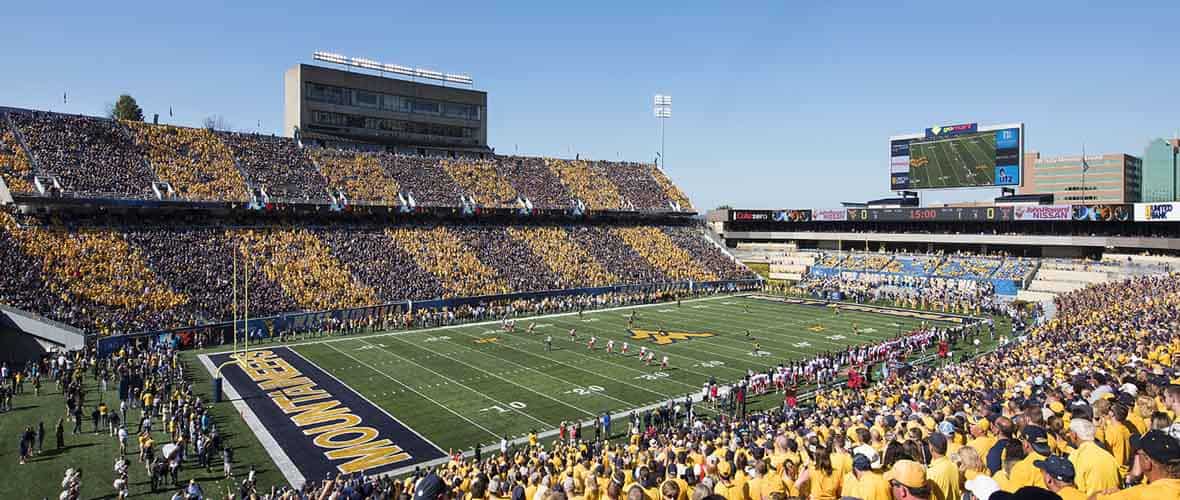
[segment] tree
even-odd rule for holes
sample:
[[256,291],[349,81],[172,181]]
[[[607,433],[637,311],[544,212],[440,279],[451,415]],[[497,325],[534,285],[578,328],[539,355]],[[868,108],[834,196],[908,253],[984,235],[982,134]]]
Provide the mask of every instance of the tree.
[[135,121],[143,121],[143,111],[132,96],[125,94],[121,94],[118,98],[115,104],[110,106],[108,112],[108,116],[113,119]]
[[727,204],[725,204],[717,206],[715,210],[730,210],[733,208],[732,206]]
[[218,131],[229,131],[232,126],[222,115],[213,115],[205,118],[203,121],[203,125],[206,129]]

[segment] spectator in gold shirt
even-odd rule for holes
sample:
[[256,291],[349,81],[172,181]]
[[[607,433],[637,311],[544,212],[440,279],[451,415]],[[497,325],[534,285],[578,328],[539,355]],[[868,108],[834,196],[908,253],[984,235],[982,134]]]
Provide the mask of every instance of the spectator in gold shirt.
[[1037,461],[1033,464],[1042,471],[1044,481],[1048,490],[1058,494],[1064,500],[1087,500],[1087,495],[1081,492],[1074,484],[1075,472],[1073,464],[1068,460],[1059,456],[1054,456]]

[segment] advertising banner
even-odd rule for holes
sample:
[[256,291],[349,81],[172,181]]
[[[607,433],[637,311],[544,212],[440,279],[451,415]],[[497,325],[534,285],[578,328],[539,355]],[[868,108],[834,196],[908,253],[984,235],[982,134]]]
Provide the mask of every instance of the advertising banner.
[[848,218],[846,209],[841,208],[839,209],[812,209],[812,220],[817,221],[846,221]]
[[772,211],[768,210],[730,210],[730,221],[768,221],[772,220]]
[[977,132],[978,128],[976,123],[963,124],[931,127],[925,129],[925,137],[928,139],[951,137],[958,135]]
[[1077,221],[1094,221],[1123,222],[1132,220],[1131,214],[1132,206],[1125,204],[1093,204],[1089,205],[1073,205],[1073,219]]
[[1134,221],[1154,222],[1171,221],[1180,221],[1180,203],[1172,202],[1166,203],[1138,203],[1134,205]]
[[1072,210],[1071,205],[1035,205],[1033,206],[1017,206],[1013,207],[1014,219],[1018,221],[1035,221],[1058,220],[1071,220]]
[[812,214],[810,209],[802,209],[798,210],[782,210],[774,212],[773,216],[773,220],[777,222],[809,222],[812,218]]

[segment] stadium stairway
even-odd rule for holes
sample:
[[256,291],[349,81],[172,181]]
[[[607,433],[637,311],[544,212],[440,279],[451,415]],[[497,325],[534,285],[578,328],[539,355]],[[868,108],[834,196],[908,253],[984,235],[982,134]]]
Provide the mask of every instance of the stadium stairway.
[[13,203],[13,199],[9,190],[7,184],[1,176],[0,178],[0,206],[7,205]]

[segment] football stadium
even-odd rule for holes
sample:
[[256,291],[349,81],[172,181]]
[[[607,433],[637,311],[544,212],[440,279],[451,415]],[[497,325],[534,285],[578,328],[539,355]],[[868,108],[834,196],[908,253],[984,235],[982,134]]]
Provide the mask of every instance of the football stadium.
[[[1163,140],[1139,162],[1112,155],[1039,158],[1022,122],[933,124],[916,134],[891,135],[887,188],[883,154],[874,160],[873,200],[847,201],[855,190],[832,185],[776,185],[772,209],[751,192],[715,194],[741,167],[686,172],[665,159],[664,122],[671,118],[671,97],[660,92],[652,101],[661,136],[656,160],[600,159],[567,150],[523,155],[511,143],[511,122],[489,120],[530,83],[500,80],[478,89],[473,77],[315,49],[274,71],[283,126],[277,133],[233,128],[212,118],[199,125],[145,110],[124,93],[106,112],[75,113],[68,94],[42,105],[20,93],[0,99],[0,429],[11,479],[0,483],[1,499],[790,500],[1180,499],[1180,202],[1175,195],[1180,142]],[[1172,154],[1172,186],[1154,187],[1144,170],[1163,164],[1158,152]]]

